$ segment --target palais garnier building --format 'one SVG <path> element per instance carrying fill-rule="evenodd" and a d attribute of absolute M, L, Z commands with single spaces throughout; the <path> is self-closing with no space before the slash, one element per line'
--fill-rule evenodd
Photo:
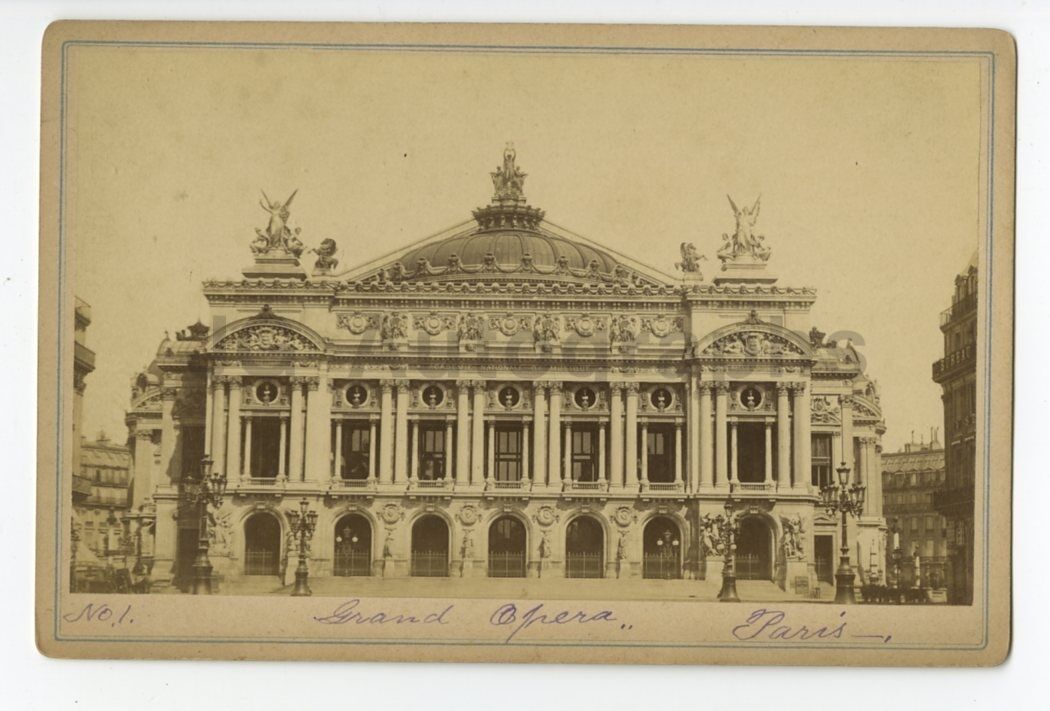
<path fill-rule="evenodd" d="M 884 578 L 885 532 L 881 499 L 880 438 L 884 430 L 878 392 L 852 344 L 830 342 L 808 320 L 816 291 L 780 285 L 770 271 L 771 247 L 753 230 L 758 206 L 733 207 L 736 229 L 720 239 L 718 277 L 705 281 L 694 245 L 681 244 L 682 260 L 666 273 L 545 221 L 545 211 L 528 204 L 512 147 L 492 176 L 495 192 L 489 205 L 473 210 L 473 220 L 367 264 L 340 264 L 333 239 L 308 247 L 289 221 L 293 200 L 262 202 L 269 223 L 244 239 L 247 266 L 239 277 L 205 281 L 211 327 L 197 323 L 161 343 L 149 368 L 134 377 L 127 419 L 134 451 L 134 504 L 141 541 L 157 585 L 185 586 L 192 574 L 200 509 L 180 506 L 180 483 L 196 475 L 205 455 L 229 483 L 214 517 L 210 554 L 220 591 L 264 577 L 289 580 L 298 561 L 288 514 L 305 497 L 318 516 L 309 559 L 311 577 L 410 576 L 568 578 L 717 580 L 723 554 L 715 520 L 729 497 L 743 513 L 737 537 L 737 574 L 809 599 L 831 581 L 840 528 L 820 505 L 820 490 L 843 464 L 868 489 L 862 516 L 851 520 L 848 539 L 859 582 Z"/>

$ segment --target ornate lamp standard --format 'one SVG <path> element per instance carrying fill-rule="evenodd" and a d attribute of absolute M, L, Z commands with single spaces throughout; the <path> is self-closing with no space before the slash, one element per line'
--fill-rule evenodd
<path fill-rule="evenodd" d="M 850 564 L 847 537 L 847 521 L 848 513 L 858 517 L 862 511 L 865 495 L 865 487 L 858 484 L 848 485 L 850 469 L 844 462 L 836 469 L 838 484 L 828 484 L 821 489 L 822 503 L 829 515 L 841 512 L 841 553 L 839 566 L 836 572 L 836 594 L 834 602 L 838 604 L 855 603 L 854 584 L 855 575 Z"/>
<path fill-rule="evenodd" d="M 221 505 L 227 482 L 226 476 L 217 472 L 210 472 L 213 460 L 207 454 L 201 459 L 199 476 L 184 484 L 183 497 L 187 504 L 198 509 L 198 545 L 197 554 L 193 565 L 194 575 L 192 594 L 212 594 L 212 566 L 208 558 L 209 543 L 208 526 L 209 515 L 208 510 L 209 504 L 216 508 Z"/>
<path fill-rule="evenodd" d="M 739 514 L 735 511 L 736 501 L 734 497 L 734 483 L 730 481 L 730 493 L 724 505 L 724 514 L 719 517 L 721 525 L 719 533 L 724 553 L 723 557 L 724 561 L 722 576 L 722 587 L 718 595 L 718 600 L 722 602 L 740 602 L 736 588 L 735 560 L 736 542 L 735 544 L 736 531 L 739 521 Z"/>
<path fill-rule="evenodd" d="M 309 542 L 314 532 L 318 515 L 316 511 L 309 510 L 309 500 L 305 497 L 300 500 L 300 511 L 290 510 L 288 514 L 292 534 L 298 543 L 298 562 L 292 596 L 308 596 L 312 594 L 307 582 L 308 576 L 307 554 L 309 547 Z"/>

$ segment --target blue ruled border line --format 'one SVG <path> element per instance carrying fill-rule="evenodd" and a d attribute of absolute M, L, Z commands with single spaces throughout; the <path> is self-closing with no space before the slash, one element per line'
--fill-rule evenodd
<path fill-rule="evenodd" d="M 658 55 L 839 58 L 934 59 L 978 59 L 987 62 L 989 81 L 986 123 L 988 145 L 985 241 L 986 257 L 983 261 L 985 340 L 984 407 L 983 510 L 983 619 L 981 640 L 978 644 L 838 643 L 833 644 L 722 642 L 684 643 L 645 642 L 515 641 L 510 643 L 472 639 L 427 639 L 416 638 L 376 639 L 280 637 L 194 637 L 164 636 L 136 637 L 64 635 L 60 633 L 62 585 L 69 572 L 63 565 L 63 538 L 64 500 L 62 482 L 63 436 L 56 437 L 55 490 L 57 494 L 55 540 L 54 638 L 58 641 L 125 643 L 372 645 L 511 647 L 738 649 L 775 652 L 786 649 L 896 650 L 905 651 L 940 650 L 980 651 L 987 647 L 989 626 L 990 451 L 991 353 L 993 327 L 991 304 L 993 269 L 996 56 L 989 51 L 806 50 L 731 48 L 638 47 L 541 45 L 527 46 L 437 44 L 328 43 L 288 42 L 276 43 L 242 42 L 95 40 L 68 40 L 61 44 L 58 267 L 59 295 L 66 293 L 66 232 L 65 209 L 68 62 L 71 47 L 122 47 L 184 49 L 354 51 L 446 53 Z M 57 353 L 59 365 L 70 340 L 66 336 L 63 297 L 57 300 Z M 62 433 L 63 398 L 61 366 L 56 374 L 56 432 Z"/>

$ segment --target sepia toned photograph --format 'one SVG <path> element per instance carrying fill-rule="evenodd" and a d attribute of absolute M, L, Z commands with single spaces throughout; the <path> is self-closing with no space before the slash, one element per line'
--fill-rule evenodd
<path fill-rule="evenodd" d="M 45 178 L 41 257 L 41 355 L 60 375 L 41 367 L 39 626 L 59 656 L 236 656 L 534 661 L 535 644 L 601 661 L 792 663 L 986 664 L 1000 662 L 1008 644 L 1012 313 L 1013 45 L 994 31 L 784 31 L 678 27 L 211 25 L 61 23 L 45 39 Z M 257 639 L 267 651 L 231 651 Z"/>

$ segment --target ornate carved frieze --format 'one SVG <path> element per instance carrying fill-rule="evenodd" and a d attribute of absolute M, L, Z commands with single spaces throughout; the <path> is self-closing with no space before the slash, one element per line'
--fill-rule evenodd
<path fill-rule="evenodd" d="M 408 320 L 406 315 L 396 312 L 390 312 L 383 315 L 380 321 L 380 337 L 383 344 L 387 349 L 394 350 L 398 350 L 403 347 L 407 339 Z"/>
<path fill-rule="evenodd" d="M 803 351 L 796 345 L 781 336 L 760 331 L 744 331 L 729 334 L 718 339 L 703 349 L 701 355 L 708 356 L 739 356 L 748 357 L 798 355 L 804 355 Z"/>
<path fill-rule="evenodd" d="M 216 344 L 215 351 L 224 352 L 248 351 L 252 352 L 267 351 L 313 351 L 317 350 L 316 346 L 303 336 L 285 327 L 271 324 L 262 324 L 245 327 L 225 337 Z"/>
<path fill-rule="evenodd" d="M 475 351 L 483 341 L 484 336 L 485 318 L 476 314 L 462 314 L 459 318 L 457 325 L 457 338 L 461 350 L 468 351 Z"/>
<path fill-rule="evenodd" d="M 815 424 L 840 424 L 841 420 L 841 414 L 839 408 L 831 402 L 830 398 L 826 396 L 813 396 L 811 399 L 811 422 Z"/>
<path fill-rule="evenodd" d="M 635 349 L 639 328 L 638 319 L 634 317 L 623 315 L 612 316 L 610 323 L 610 347 L 614 352 L 629 353 Z"/>
<path fill-rule="evenodd" d="M 560 316 L 545 314 L 538 314 L 533 321 L 533 332 L 535 345 L 540 350 L 546 352 L 550 351 L 560 343 L 560 336 L 559 332 L 561 328 Z"/>

